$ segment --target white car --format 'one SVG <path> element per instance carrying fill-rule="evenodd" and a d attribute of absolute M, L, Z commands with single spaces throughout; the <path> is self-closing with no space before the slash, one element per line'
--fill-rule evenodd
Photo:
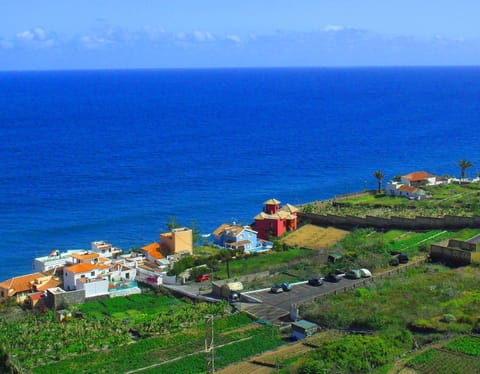
<path fill-rule="evenodd" d="M 367 278 L 372 276 L 371 272 L 367 269 L 363 268 L 358 270 L 360 271 L 360 273 L 362 278 Z"/>

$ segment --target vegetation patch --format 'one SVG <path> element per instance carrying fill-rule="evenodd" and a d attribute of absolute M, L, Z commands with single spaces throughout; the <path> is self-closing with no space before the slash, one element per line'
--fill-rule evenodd
<path fill-rule="evenodd" d="M 452 374 L 475 373 L 479 372 L 480 368 L 480 360 L 476 357 L 472 357 L 465 355 L 460 355 L 457 353 L 441 349 L 430 349 L 418 355 L 407 363 L 407 366 L 412 368 L 417 372 L 421 374 L 435 374 L 439 373 Z"/>
<path fill-rule="evenodd" d="M 478 300 L 475 292 L 469 290 L 478 288 L 478 279 L 480 275 L 480 269 L 473 267 L 468 267 L 452 269 L 438 265 L 427 264 L 418 268 L 410 269 L 389 279 L 377 280 L 364 291 L 353 291 L 323 299 L 319 302 L 302 307 L 301 313 L 306 319 L 316 322 L 322 327 L 346 329 L 360 326 L 366 329 L 381 330 L 389 328 L 404 328 L 415 322 L 423 321 L 426 326 L 431 327 L 432 321 L 438 322 L 447 331 L 470 331 L 476 322 L 478 314 Z M 457 323 L 444 323 L 437 320 L 447 313 L 457 316 Z"/>
<path fill-rule="evenodd" d="M 417 216 L 430 217 L 443 217 L 447 215 L 462 216 L 476 216 L 480 215 L 480 183 L 470 183 L 466 184 L 453 184 L 434 186 L 427 186 L 421 187 L 428 193 L 428 199 L 419 201 L 406 199 L 407 198 L 386 196 L 385 194 L 377 194 L 364 195 L 336 201 L 307 204 L 303 207 L 305 212 L 320 214 L 350 215 L 364 217 L 367 215 L 388 218 L 395 216 L 407 218 L 413 218 Z"/>
<path fill-rule="evenodd" d="M 480 357 L 480 338 L 476 337 L 468 336 L 465 336 L 455 339 L 447 344 L 443 347 L 451 351 L 463 353 L 471 356 Z"/>

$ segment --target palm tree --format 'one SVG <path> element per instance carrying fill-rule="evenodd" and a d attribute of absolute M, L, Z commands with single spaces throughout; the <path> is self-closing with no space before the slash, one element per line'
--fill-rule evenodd
<path fill-rule="evenodd" d="M 230 261 L 232 257 L 232 253 L 230 250 L 226 249 L 221 249 L 219 253 L 220 260 L 226 263 L 226 267 L 227 277 L 229 280 L 230 276 Z"/>
<path fill-rule="evenodd" d="M 382 171 L 378 170 L 374 172 L 373 176 L 377 179 L 378 185 L 378 193 L 381 193 L 382 189 L 382 182 L 384 175 L 384 173 Z"/>
<path fill-rule="evenodd" d="M 462 180 L 465 179 L 465 173 L 466 169 L 473 166 L 472 162 L 468 161 L 469 160 L 462 159 L 457 162 L 457 164 L 461 169 L 461 178 Z"/>

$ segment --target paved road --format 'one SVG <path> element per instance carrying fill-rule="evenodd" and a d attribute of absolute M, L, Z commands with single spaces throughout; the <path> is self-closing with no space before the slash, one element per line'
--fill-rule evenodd
<path fill-rule="evenodd" d="M 242 308 L 248 310 L 259 318 L 274 322 L 285 321 L 290 311 L 291 305 L 295 304 L 299 305 L 320 296 L 331 292 L 335 290 L 343 291 L 345 287 L 349 288 L 355 283 L 361 283 L 365 279 L 354 280 L 343 278 L 340 282 L 336 283 L 326 282 L 321 286 L 314 287 L 304 283 L 292 285 L 291 291 L 274 294 L 266 290 L 247 293 L 259 300 L 263 303 L 251 304 L 242 303 Z"/>
<path fill-rule="evenodd" d="M 264 303 L 277 307 L 286 311 L 290 311 L 290 304 L 300 304 L 326 293 L 336 290 L 341 290 L 348 285 L 349 287 L 356 282 L 360 282 L 363 280 L 352 280 L 344 278 L 340 282 L 336 283 L 326 282 L 321 286 L 316 287 L 308 285 L 307 283 L 292 285 L 292 290 L 290 291 L 277 294 L 270 293 L 269 290 L 265 290 L 251 293 L 248 294 L 260 300 Z"/>

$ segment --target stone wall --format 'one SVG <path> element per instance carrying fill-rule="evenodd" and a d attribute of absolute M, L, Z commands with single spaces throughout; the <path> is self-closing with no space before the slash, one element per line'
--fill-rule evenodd
<path fill-rule="evenodd" d="M 443 261 L 457 265 L 467 265 L 471 263 L 471 256 L 472 252 L 456 248 L 442 246 L 433 243 L 430 247 L 430 256 L 432 260 L 437 261 Z"/>
<path fill-rule="evenodd" d="M 411 230 L 426 231 L 439 229 L 444 230 L 457 230 L 465 228 L 480 228 L 480 217 L 470 217 L 446 216 L 441 218 L 431 217 L 425 217 L 405 218 L 393 216 L 390 218 L 385 218 L 370 216 L 363 217 L 347 216 L 341 216 L 329 214 L 324 215 L 311 213 L 303 213 L 299 212 L 298 217 L 301 224 L 309 223 L 320 226 L 331 226 L 345 229 L 370 227 L 387 230 L 394 229 Z"/>
<path fill-rule="evenodd" d="M 81 304 L 85 302 L 85 290 L 75 290 L 77 291 L 72 291 L 57 293 L 48 293 L 46 305 L 50 307 L 55 310 L 68 308 L 68 306 L 73 305 Z"/>

